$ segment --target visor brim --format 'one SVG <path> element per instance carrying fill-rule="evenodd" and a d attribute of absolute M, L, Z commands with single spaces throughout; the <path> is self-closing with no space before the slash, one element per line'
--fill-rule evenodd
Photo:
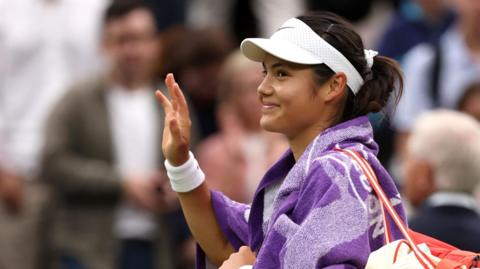
<path fill-rule="evenodd" d="M 314 54 L 291 43 L 287 41 L 283 40 L 276 40 L 261 38 L 247 38 L 241 43 L 240 47 L 241 51 L 245 56 L 251 60 L 258 62 L 263 62 L 267 54 L 273 55 L 273 56 L 286 61 L 299 64 L 310 65 L 314 65 L 323 63 L 323 61 L 319 59 Z"/>

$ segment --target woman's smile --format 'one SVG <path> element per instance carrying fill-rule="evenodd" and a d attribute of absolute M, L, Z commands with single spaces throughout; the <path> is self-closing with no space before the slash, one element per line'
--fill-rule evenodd
<path fill-rule="evenodd" d="M 262 113 L 266 113 L 271 112 L 271 111 L 276 109 L 279 108 L 279 105 L 275 103 L 272 102 L 262 101 Z"/>

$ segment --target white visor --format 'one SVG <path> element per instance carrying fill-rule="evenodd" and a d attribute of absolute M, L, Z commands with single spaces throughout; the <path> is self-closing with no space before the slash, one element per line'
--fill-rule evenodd
<path fill-rule="evenodd" d="M 360 74 L 345 56 L 318 35 L 307 25 L 299 19 L 293 18 L 286 21 L 269 39 L 261 38 L 248 38 L 242 41 L 240 48 L 243 54 L 248 58 L 254 61 L 263 62 L 267 53 L 286 61 L 299 64 L 310 65 L 325 64 L 335 72 L 343 72 L 347 78 L 347 84 L 354 94 L 357 93 L 364 82 Z"/>

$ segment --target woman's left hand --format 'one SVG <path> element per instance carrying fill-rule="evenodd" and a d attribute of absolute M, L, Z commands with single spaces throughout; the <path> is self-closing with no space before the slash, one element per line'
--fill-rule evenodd
<path fill-rule="evenodd" d="M 223 263 L 219 269 L 237 269 L 244 265 L 253 265 L 255 262 L 256 258 L 255 253 L 251 251 L 251 249 L 247 246 L 241 246 L 238 252 L 231 254 L 229 258 L 225 261 Z"/>

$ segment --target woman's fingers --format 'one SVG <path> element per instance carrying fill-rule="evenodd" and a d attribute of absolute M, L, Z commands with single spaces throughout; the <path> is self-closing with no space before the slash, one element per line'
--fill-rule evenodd
<path fill-rule="evenodd" d="M 188 107 L 185 96 L 184 95 L 178 84 L 179 83 L 175 83 L 174 91 L 176 98 L 179 111 L 180 112 L 182 116 L 189 116 L 189 112 Z"/>
<path fill-rule="evenodd" d="M 170 73 L 166 75 L 165 83 L 169 92 L 171 99 L 172 108 L 176 111 L 178 110 L 178 98 L 176 94 L 175 93 L 175 88 L 179 86 L 178 85 L 175 81 L 173 74 Z"/>
<path fill-rule="evenodd" d="M 174 75 L 170 73 L 166 76 L 165 83 L 167 87 L 171 98 L 172 109 L 175 111 L 179 112 L 183 119 L 184 118 L 188 118 L 189 116 L 189 112 L 188 107 L 185 96 L 184 95 L 178 84 L 175 80 Z"/>
<path fill-rule="evenodd" d="M 255 254 L 248 246 L 242 246 L 239 250 L 239 251 L 231 254 L 227 260 L 223 262 L 223 263 L 219 269 L 237 269 L 242 266 L 245 265 L 252 265 L 254 264 L 256 259 Z"/>
<path fill-rule="evenodd" d="M 168 99 L 160 90 L 157 90 L 155 93 L 155 95 L 157 99 L 161 105 L 165 112 L 166 113 L 168 113 L 173 110 L 171 102 Z"/>

